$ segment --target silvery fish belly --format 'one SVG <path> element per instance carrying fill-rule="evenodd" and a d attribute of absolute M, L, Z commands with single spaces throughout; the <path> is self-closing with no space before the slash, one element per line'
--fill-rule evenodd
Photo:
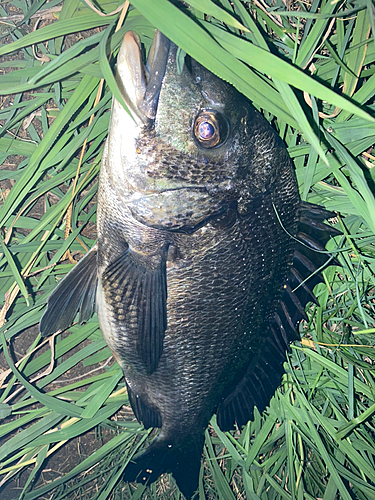
<path fill-rule="evenodd" d="M 297 324 L 304 316 L 304 305 L 315 298 L 311 290 L 320 279 L 319 273 L 305 281 L 328 256 L 314 252 L 322 249 L 334 230 L 322 221 L 330 214 L 317 206 L 301 203 L 291 162 L 283 143 L 267 122 L 240 93 L 187 56 L 182 71 L 176 67 L 177 47 L 157 31 L 146 64 L 142 62 L 139 38 L 134 32 L 127 32 L 118 56 L 117 81 L 130 114 L 114 98 L 108 138 L 103 155 L 100 177 L 98 208 L 98 242 L 59 285 L 50 297 L 40 328 L 43 336 L 67 328 L 78 312 L 83 323 L 96 309 L 103 335 L 124 373 L 131 404 L 136 417 L 146 427 L 160 427 L 159 433 L 150 446 L 126 468 L 125 481 L 153 482 L 164 472 L 172 472 L 182 493 L 189 499 L 197 488 L 205 430 L 214 412 L 222 430 L 246 423 L 252 416 L 254 406 L 264 410 L 281 379 L 282 366 L 289 343 L 297 337 Z"/>

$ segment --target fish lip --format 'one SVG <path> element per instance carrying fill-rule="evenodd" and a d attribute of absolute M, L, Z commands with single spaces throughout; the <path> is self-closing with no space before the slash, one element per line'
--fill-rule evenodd
<path fill-rule="evenodd" d="M 148 74 L 146 89 L 143 99 L 139 106 L 139 108 L 147 118 L 154 120 L 156 116 L 160 93 L 166 70 L 170 47 L 171 43 L 169 39 L 158 30 L 156 30 L 153 41 L 148 54 L 146 65 L 147 76 Z"/>
<path fill-rule="evenodd" d="M 166 69 L 169 54 L 170 44 L 170 40 L 158 30 L 156 30 L 149 52 L 146 63 L 143 62 L 141 54 L 141 45 L 139 36 L 134 31 L 128 31 L 125 35 L 118 56 L 116 77 L 119 88 L 132 114 L 139 119 L 146 127 L 151 127 L 156 117 L 160 93 Z"/>

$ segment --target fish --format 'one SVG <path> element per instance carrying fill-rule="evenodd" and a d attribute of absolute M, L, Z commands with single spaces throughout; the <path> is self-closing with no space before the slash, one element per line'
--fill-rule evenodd
<path fill-rule="evenodd" d="M 339 231 L 323 222 L 333 214 L 318 206 L 301 201 L 292 162 L 283 141 L 263 116 L 246 97 L 187 55 L 181 69 L 181 51 L 161 31 L 156 31 L 147 59 L 143 62 L 140 38 L 134 31 L 125 34 L 117 59 L 116 80 L 128 110 L 113 97 L 108 137 L 103 152 L 98 190 L 97 243 L 74 267 L 50 295 L 40 323 L 40 333 L 45 336 L 67 329 L 77 318 L 83 324 L 97 311 L 102 334 L 124 374 L 130 403 L 136 418 L 146 428 L 161 428 L 145 451 L 134 457 L 125 469 L 124 481 L 151 484 L 163 473 L 171 472 L 182 494 L 188 499 L 193 497 L 198 486 L 205 431 L 214 413 L 221 431 L 244 425 L 253 417 L 254 406 L 263 412 L 280 383 L 290 343 L 299 338 L 298 325 L 306 317 L 305 306 L 310 301 L 317 303 L 312 289 L 323 278 L 319 270 L 329 259 L 324 245 Z"/>

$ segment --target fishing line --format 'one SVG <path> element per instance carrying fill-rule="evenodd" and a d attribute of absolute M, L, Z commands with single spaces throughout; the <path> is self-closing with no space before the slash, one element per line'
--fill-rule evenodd
<path fill-rule="evenodd" d="M 340 248 L 337 245 L 336 248 L 332 250 L 318 250 L 310 246 L 299 239 L 288 231 L 283 224 L 279 215 L 276 207 L 274 203 L 272 203 L 275 213 L 281 227 L 288 236 L 305 247 L 317 253 L 319 253 L 331 255 L 331 259 L 330 260 L 335 257 L 331 253 L 340 253 L 351 249 L 351 246 Z"/>
<path fill-rule="evenodd" d="M 336 257 L 331 253 L 339 253 L 349 249 L 351 247 L 338 249 L 339 247 L 331 251 L 325 250 L 318 250 L 308 245 L 293 235 L 287 230 L 283 224 L 279 215 L 276 207 L 274 203 L 272 203 L 273 208 L 275 212 L 277 218 L 281 227 L 285 232 L 288 236 L 303 246 L 315 252 L 329 255 L 330 257 L 324 264 L 319 267 L 299 284 L 299 285 L 292 290 L 294 292 L 305 283 L 313 276 L 321 271 L 329 265 L 329 263 Z"/>

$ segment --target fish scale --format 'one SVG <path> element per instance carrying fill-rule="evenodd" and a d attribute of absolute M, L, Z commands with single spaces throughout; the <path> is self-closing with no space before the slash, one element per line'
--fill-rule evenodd
<path fill-rule="evenodd" d="M 147 78 L 141 56 L 140 40 L 135 33 L 127 32 L 118 56 L 117 79 L 132 116 L 113 100 L 108 138 L 103 153 L 99 184 L 97 217 L 98 243 L 61 282 L 48 299 L 48 307 L 40 323 L 41 334 L 47 335 L 69 327 L 78 313 L 80 322 L 87 321 L 93 312 L 97 311 L 102 333 L 124 373 L 130 403 L 137 419 L 146 427 L 159 427 L 160 431 L 149 446 L 126 467 L 123 480 L 150 483 L 166 472 L 171 472 L 184 496 L 189 500 L 197 489 L 205 430 L 214 412 L 221 430 L 243 425 L 253 416 L 254 405 L 263 412 L 279 383 L 290 342 L 298 338 L 297 324 L 305 317 L 304 307 L 308 301 L 315 300 L 312 289 L 322 276 L 315 270 L 326 263 L 328 256 L 319 252 L 337 231 L 322 222 L 332 214 L 319 207 L 301 202 L 291 160 L 281 139 L 245 97 L 187 56 L 182 72 L 177 71 L 176 59 L 177 47 L 159 32 L 155 34 Z"/>

